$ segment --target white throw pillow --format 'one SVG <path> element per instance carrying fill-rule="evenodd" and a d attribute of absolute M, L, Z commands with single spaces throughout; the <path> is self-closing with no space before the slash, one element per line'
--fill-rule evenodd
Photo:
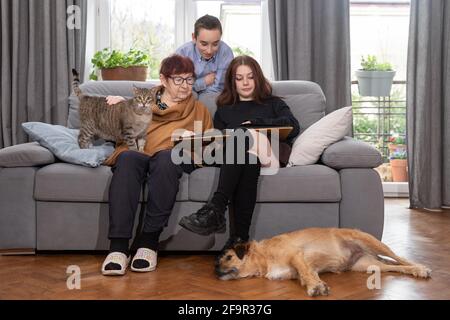
<path fill-rule="evenodd" d="M 349 133 L 352 125 L 352 107 L 348 106 L 337 110 L 327 115 L 306 129 L 296 140 L 293 146 L 289 160 L 288 167 L 313 164 L 317 162 L 325 149 L 332 144 L 342 139 L 345 135 Z"/>

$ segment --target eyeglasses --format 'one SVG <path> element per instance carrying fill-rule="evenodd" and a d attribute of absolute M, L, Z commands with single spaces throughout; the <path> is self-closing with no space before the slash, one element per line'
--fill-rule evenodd
<path fill-rule="evenodd" d="M 173 81 L 175 85 L 179 86 L 183 84 L 183 83 L 185 80 L 188 85 L 193 85 L 195 82 L 195 77 L 189 77 L 185 78 L 177 76 L 174 77 L 170 76 L 169 76 Z"/>

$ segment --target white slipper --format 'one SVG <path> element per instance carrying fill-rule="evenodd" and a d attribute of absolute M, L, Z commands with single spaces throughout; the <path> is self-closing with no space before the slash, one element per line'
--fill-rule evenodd
<path fill-rule="evenodd" d="M 105 275 L 124 275 L 126 272 L 126 270 L 130 261 L 130 257 L 127 257 L 124 253 L 118 252 L 111 252 L 113 253 L 109 253 L 102 265 L 102 274 Z M 110 263 L 114 263 L 120 265 L 121 268 L 118 270 L 105 270 L 105 267 Z"/>
<path fill-rule="evenodd" d="M 132 261 L 131 266 L 131 270 L 137 272 L 147 272 L 154 271 L 156 267 L 157 263 L 157 252 L 147 248 L 139 248 L 136 253 Z M 147 261 L 150 265 L 146 268 L 136 268 L 133 266 L 134 262 L 139 259 Z"/>

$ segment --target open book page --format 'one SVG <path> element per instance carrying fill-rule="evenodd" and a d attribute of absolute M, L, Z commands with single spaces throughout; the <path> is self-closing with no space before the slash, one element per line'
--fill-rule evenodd
<path fill-rule="evenodd" d="M 222 130 L 214 129 L 214 130 L 196 134 L 186 135 L 176 137 L 172 137 L 176 144 L 181 141 L 196 140 L 202 140 L 206 142 L 210 142 L 215 139 L 219 138 L 224 139 L 232 134 L 236 130 L 230 129 Z M 258 126 L 246 125 L 245 128 L 250 129 L 263 133 L 270 135 L 273 133 L 278 133 L 280 141 L 284 141 L 293 129 L 293 127 L 289 127 L 287 126 L 283 127 L 277 126 L 270 127 L 264 126 Z"/>
<path fill-rule="evenodd" d="M 288 136 L 293 129 L 293 127 L 287 126 L 274 126 L 270 127 L 266 126 L 257 126 L 253 125 L 249 124 L 251 125 L 246 125 L 245 128 L 250 129 L 252 129 L 261 133 L 265 133 L 269 136 L 272 134 L 277 133 L 279 137 L 279 140 L 282 141 L 286 140 Z"/>
<path fill-rule="evenodd" d="M 224 139 L 232 134 L 232 131 L 219 130 L 215 129 L 214 131 L 208 131 L 201 133 L 197 134 L 185 135 L 173 138 L 174 141 L 177 142 L 189 140 L 200 140 L 211 141 L 211 140 L 216 138 L 220 138 Z"/>

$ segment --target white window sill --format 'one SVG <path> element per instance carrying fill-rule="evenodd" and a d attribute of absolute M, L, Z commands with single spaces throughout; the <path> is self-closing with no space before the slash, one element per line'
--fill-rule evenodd
<path fill-rule="evenodd" d="M 383 187 L 384 197 L 407 198 L 409 197 L 409 191 L 408 182 L 382 182 Z"/>

